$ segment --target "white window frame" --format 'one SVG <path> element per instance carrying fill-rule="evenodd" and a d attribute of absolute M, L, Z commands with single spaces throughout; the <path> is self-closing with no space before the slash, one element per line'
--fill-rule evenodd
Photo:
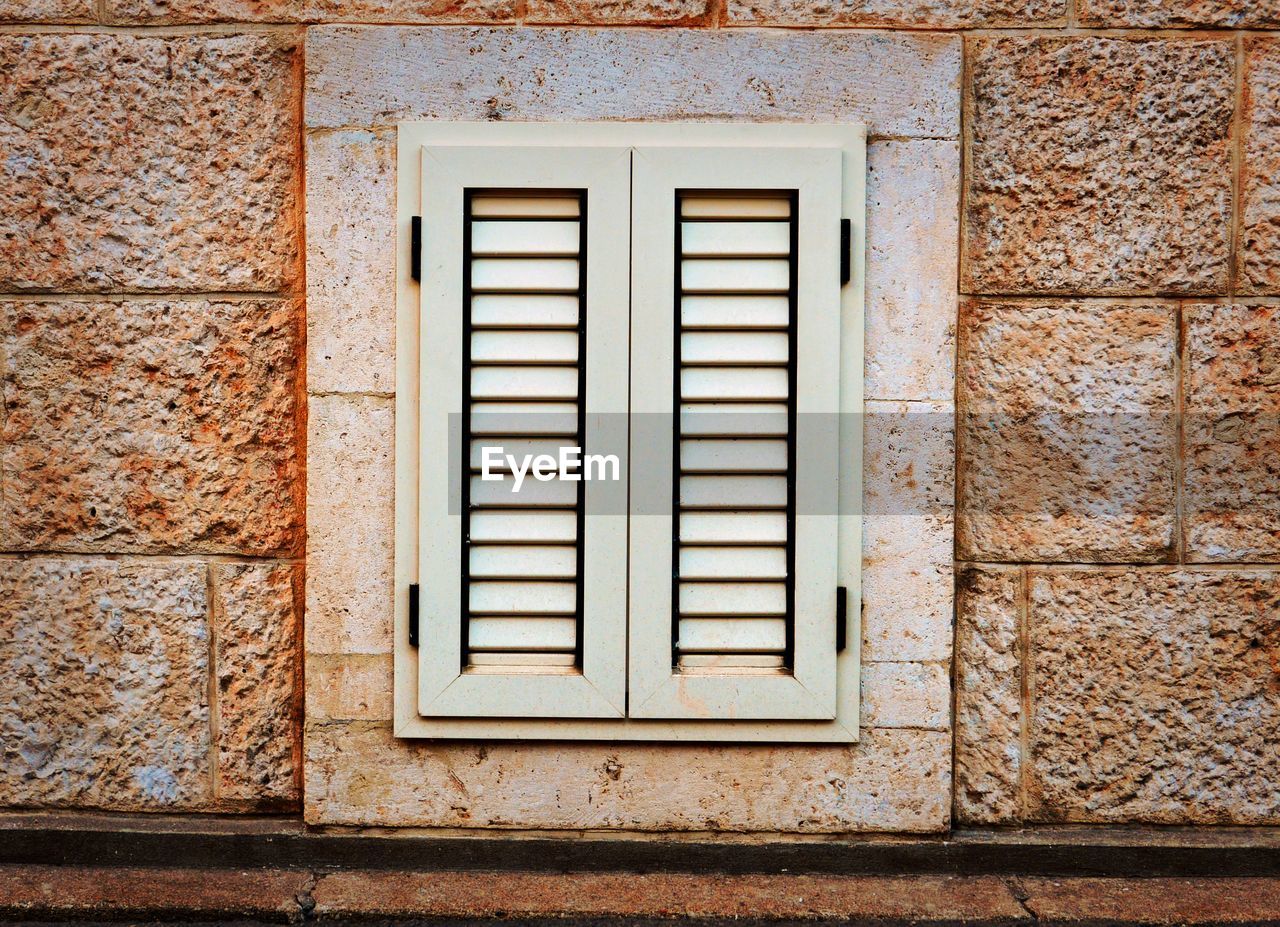
<path fill-rule="evenodd" d="M 396 539 L 394 603 L 395 645 L 395 735 L 407 738 L 475 738 L 517 740 L 674 741 L 851 743 L 859 738 L 861 512 L 865 210 L 865 127 L 858 125 L 679 123 L 582 123 L 578 124 L 417 122 L 400 124 L 398 135 L 397 238 Z M 427 717 L 420 713 L 420 680 L 436 688 L 445 677 L 420 650 L 409 645 L 408 586 L 421 580 L 440 558 L 429 557 L 419 542 L 419 525 L 437 519 L 439 503 L 418 498 L 420 485 L 427 497 L 447 490 L 447 477 L 438 482 L 420 467 L 447 466 L 446 454 L 426 453 L 427 435 L 420 446 L 419 353 L 430 341 L 419 325 L 422 290 L 411 277 L 411 217 L 422 214 L 422 149 L 443 147 L 567 149 L 632 149 L 641 157 L 647 148 L 830 149 L 840 152 L 839 218 L 851 220 L 851 282 L 840 288 L 839 327 L 839 459 L 830 464 L 839 476 L 839 516 L 825 516 L 836 521 L 833 584 L 845 587 L 847 598 L 846 648 L 833 657 L 834 718 L 733 720 L 636 716 L 636 693 L 630 693 L 631 717 L 570 715 L 550 694 L 547 713 L 537 718 L 528 706 L 543 695 L 530 686 L 531 676 L 519 677 L 496 710 L 518 703 L 519 717 L 467 717 L 461 700 L 456 714 Z M 436 528 L 460 539 L 458 516 L 447 512 Z M 500 183 L 478 179 L 474 187 L 512 186 L 511 162 L 505 162 Z M 821 591 L 824 609 L 834 612 L 834 587 Z M 541 185 L 580 188 L 584 185 L 580 172 L 571 180 Z M 616 674 L 595 674 L 592 686 L 608 688 Z M 588 265 L 600 265 L 594 244 L 588 251 Z M 625 649 L 612 668 L 626 672 Z M 462 376 L 455 360 L 450 378 L 459 385 Z M 423 632 L 426 636 L 426 588 L 423 582 Z M 468 675 L 459 673 L 442 692 L 454 687 Z M 424 241 L 431 242 L 430 228 L 424 215 Z M 455 654 L 449 653 L 451 672 L 458 672 Z M 591 218 L 597 214 L 594 200 L 588 207 Z M 587 325 L 601 324 L 598 314 Z M 824 234 L 838 236 L 838 226 Z"/>

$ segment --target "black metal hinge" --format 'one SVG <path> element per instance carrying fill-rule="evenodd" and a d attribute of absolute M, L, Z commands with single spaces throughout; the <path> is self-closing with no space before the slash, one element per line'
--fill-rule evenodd
<path fill-rule="evenodd" d="M 408 596 L 409 624 L 409 642 L 412 647 L 419 647 L 419 585 L 415 583 L 409 585 Z"/>
<path fill-rule="evenodd" d="M 414 281 L 421 281 L 422 222 L 422 218 L 414 215 L 411 219 L 411 276 Z"/>
<path fill-rule="evenodd" d="M 847 647 L 847 588 L 839 585 L 836 590 L 837 597 L 836 608 L 836 652 L 843 652 Z"/>
<path fill-rule="evenodd" d="M 852 228 L 850 219 L 842 219 L 840 225 L 840 282 L 842 286 L 849 283 L 851 279 Z"/>

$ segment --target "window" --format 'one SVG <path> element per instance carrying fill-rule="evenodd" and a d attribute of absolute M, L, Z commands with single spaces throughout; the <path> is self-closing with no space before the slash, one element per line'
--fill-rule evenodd
<path fill-rule="evenodd" d="M 848 742 L 857 739 L 861 472 L 863 132 L 861 126 L 595 124 L 578 125 L 414 123 L 399 130 L 399 298 L 397 418 L 396 729 L 398 736 L 447 738 Z"/>

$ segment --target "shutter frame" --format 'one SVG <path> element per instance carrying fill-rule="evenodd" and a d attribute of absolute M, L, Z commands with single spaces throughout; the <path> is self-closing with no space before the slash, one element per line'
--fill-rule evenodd
<path fill-rule="evenodd" d="M 456 512 L 458 480 L 468 476 L 461 466 L 464 373 L 463 340 L 472 334 L 464 329 L 464 203 L 468 190 L 585 190 L 585 305 L 579 308 L 590 316 L 592 304 L 615 305 L 627 302 L 625 237 L 615 233 L 628 222 L 629 150 L 620 147 L 591 149 L 447 146 L 421 148 L 421 204 L 423 249 L 419 331 L 418 564 L 421 602 L 417 710 L 422 717 L 621 718 L 625 711 L 625 584 L 609 566 L 625 553 L 625 522 L 603 513 L 620 504 L 609 495 L 620 490 L 601 482 L 583 482 L 580 594 L 582 600 L 581 667 L 537 672 L 491 665 L 469 671 L 461 666 L 467 605 L 461 600 L 466 553 L 461 512 Z M 603 310 L 588 324 L 584 341 L 587 393 L 577 398 L 593 413 L 627 411 L 626 384 L 604 374 L 626 363 L 626 322 Z M 626 448 L 615 441 L 607 449 L 593 446 L 594 434 L 588 425 L 587 451 L 617 453 L 625 480 Z"/>
<path fill-rule="evenodd" d="M 866 127 L 857 123 L 598 122 L 548 123 L 500 121 L 458 122 L 402 121 L 396 128 L 396 384 L 394 400 L 395 457 L 394 656 L 394 735 L 399 738 L 561 742 L 804 743 L 850 744 L 859 740 L 859 709 L 861 521 L 861 432 L 865 243 Z M 848 593 L 848 647 L 838 656 L 838 711 L 835 721 L 735 721 L 620 718 L 423 716 L 418 713 L 419 651 L 409 643 L 409 588 L 419 580 L 419 397 L 420 289 L 410 274 L 413 261 L 411 217 L 420 212 L 422 146 L 521 147 L 557 146 L 578 149 L 621 145 L 637 148 L 699 146 L 713 159 L 725 147 L 829 148 L 841 152 L 844 168 L 841 215 L 852 220 L 851 283 L 842 290 L 840 472 L 854 478 L 841 480 L 839 572 Z M 745 329 L 765 321 L 751 306 L 741 306 L 735 316 Z"/>
<path fill-rule="evenodd" d="M 842 163 L 840 150 L 825 148 L 720 148 L 710 158 L 705 148 L 638 148 L 633 158 L 632 183 L 632 380 L 631 389 L 633 472 L 644 479 L 644 492 L 632 494 L 630 581 L 632 590 L 678 587 L 673 539 L 675 501 L 678 491 L 673 428 L 649 425 L 670 420 L 679 389 L 674 361 L 680 295 L 676 291 L 678 191 L 795 191 L 797 316 L 790 337 L 795 340 L 793 417 L 795 470 L 787 476 L 806 488 L 805 511 L 794 512 L 794 644 L 791 673 L 729 672 L 679 673 L 672 652 L 672 618 L 677 592 L 629 597 L 629 714 L 637 719 L 830 720 L 837 716 L 837 674 L 834 590 L 837 584 L 838 414 L 840 407 L 840 254 L 832 235 L 841 220 Z"/>

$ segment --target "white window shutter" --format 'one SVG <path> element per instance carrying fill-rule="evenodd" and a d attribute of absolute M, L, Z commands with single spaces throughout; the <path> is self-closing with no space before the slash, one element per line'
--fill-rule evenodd
<path fill-rule="evenodd" d="M 427 718 L 619 718 L 625 713 L 625 579 L 615 568 L 626 555 L 626 520 L 611 514 L 620 490 L 603 483 L 525 478 L 518 493 L 512 475 L 499 466 L 484 480 L 481 469 L 487 446 L 504 455 L 552 454 L 564 446 L 617 455 L 625 480 L 626 448 L 591 423 L 628 411 L 627 384 L 616 372 L 627 364 L 626 302 L 629 154 L 625 149 L 491 148 L 438 146 L 423 148 L 421 181 L 423 242 L 419 382 L 419 547 L 420 607 L 418 713 Z"/>
<path fill-rule="evenodd" d="M 836 718 L 837 463 L 839 459 L 841 154 L 835 149 L 653 149 L 637 149 L 633 162 L 632 347 L 633 480 L 630 567 L 631 589 L 653 592 L 630 597 L 630 715 L 640 719 L 819 720 Z"/>

